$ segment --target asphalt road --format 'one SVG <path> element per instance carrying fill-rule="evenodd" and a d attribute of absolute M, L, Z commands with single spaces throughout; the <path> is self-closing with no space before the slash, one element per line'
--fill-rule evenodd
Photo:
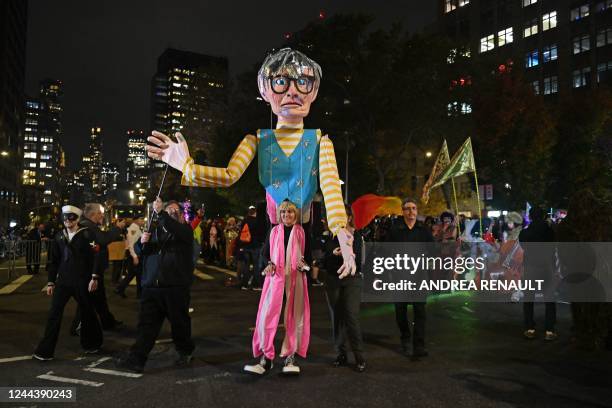
<path fill-rule="evenodd" d="M 250 344 L 260 293 L 223 287 L 227 275 L 222 271 L 201 267 L 205 279 L 197 278 L 192 289 L 192 327 L 196 349 L 191 367 L 179 369 L 173 365 L 176 355 L 170 339 L 169 326 L 165 324 L 142 377 L 126 377 L 116 373 L 110 357 L 130 346 L 134 338 L 138 306 L 133 285 L 128 290 L 128 299 L 121 299 L 107 289 L 111 309 L 118 319 L 127 323 L 123 331 L 105 334 L 104 347 L 100 355 L 82 355 L 77 338 L 69 336 L 68 329 L 76 307 L 73 301 L 67 306 L 55 360 L 46 362 L 25 359 L 34 349 L 42 334 L 50 300 L 40 292 L 46 281 L 43 271 L 9 294 L 0 295 L 0 386 L 57 387 L 71 385 L 56 381 L 57 377 L 88 382 L 76 385 L 77 403 L 61 403 L 54 406 L 123 407 L 400 407 L 548 407 L 612 407 L 612 353 L 576 351 L 569 339 L 569 307 L 559 304 L 559 339 L 552 343 L 543 342 L 541 330 L 538 339 L 530 341 L 522 338 L 522 309 L 520 304 L 484 304 L 438 300 L 428 303 L 427 346 L 430 356 L 414 362 L 400 354 L 392 304 L 362 304 L 362 318 L 368 370 L 360 375 L 350 367 L 333 368 L 330 364 L 335 356 L 331 344 L 330 322 L 323 288 L 310 288 L 312 315 L 311 345 L 308 358 L 299 362 L 303 372 L 299 377 L 287 378 L 280 375 L 281 360 L 277 359 L 273 372 L 261 378 L 242 373 L 242 365 L 252 361 Z M 543 324 L 543 306 L 536 306 L 536 316 Z M 16 405 L 32 407 L 47 405 L 43 403 L 21 403 Z M 6 359 L 22 356 L 22 360 L 10 361 Z"/>

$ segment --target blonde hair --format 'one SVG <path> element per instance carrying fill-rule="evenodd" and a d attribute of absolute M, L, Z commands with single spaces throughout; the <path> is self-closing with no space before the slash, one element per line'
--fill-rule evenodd
<path fill-rule="evenodd" d="M 283 200 L 278 207 L 278 213 L 280 216 L 280 212 L 284 210 L 287 211 L 293 211 L 296 217 L 295 219 L 295 223 L 297 223 L 300 218 L 301 220 L 301 216 L 300 212 L 295 204 L 289 200 Z"/>

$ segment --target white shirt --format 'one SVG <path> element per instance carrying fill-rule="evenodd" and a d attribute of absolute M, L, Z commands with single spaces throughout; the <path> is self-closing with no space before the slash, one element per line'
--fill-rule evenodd
<path fill-rule="evenodd" d="M 140 226 L 136 223 L 132 223 L 127 230 L 127 239 L 128 249 L 132 257 L 136 257 L 137 255 L 134 250 L 134 246 L 139 239 L 143 235 Z"/>

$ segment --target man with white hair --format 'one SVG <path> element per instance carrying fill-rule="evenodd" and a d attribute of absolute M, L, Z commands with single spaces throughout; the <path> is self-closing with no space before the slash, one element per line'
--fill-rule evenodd
<path fill-rule="evenodd" d="M 102 231 L 100 228 L 104 221 L 104 207 L 98 203 L 87 203 L 84 208 L 82 217 L 79 222 L 79 226 L 88 228 L 94 234 L 96 241 L 100 247 L 99 266 L 100 277 L 98 290 L 94 295 L 94 306 L 97 312 L 104 330 L 117 330 L 123 326 L 123 322 L 117 321 L 109 309 L 105 291 L 104 278 L 104 272 L 107 268 L 109 264 L 108 255 L 108 244 L 112 242 L 123 240 L 122 231 L 125 227 L 125 220 L 118 220 L 115 225 L 110 227 L 109 231 Z M 80 320 L 80 309 L 78 309 L 73 321 L 71 333 L 77 331 Z"/>
<path fill-rule="evenodd" d="M 79 225 L 79 219 L 83 213 L 80 209 L 70 205 L 62 207 L 63 224 L 65 228 L 56 234 L 50 247 L 50 261 L 48 267 L 48 282 L 46 292 L 48 296 L 53 296 L 44 335 L 32 357 L 42 361 L 53 359 L 55 349 L 59 334 L 64 308 L 71 297 L 75 298 L 81 310 L 81 317 L 82 323 L 80 341 L 85 353 L 94 353 L 98 351 L 103 341 L 103 335 L 93 307 L 92 294 L 98 289 L 99 269 L 99 246 L 92 231 Z"/>

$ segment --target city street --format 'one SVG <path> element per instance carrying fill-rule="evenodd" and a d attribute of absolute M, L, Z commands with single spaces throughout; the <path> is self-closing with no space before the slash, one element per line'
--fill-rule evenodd
<path fill-rule="evenodd" d="M 142 376 L 115 370 L 111 357 L 116 353 L 127 349 L 134 339 L 138 306 L 134 286 L 129 286 L 127 299 L 122 299 L 107 288 L 111 311 L 127 325 L 121 332 L 106 333 L 103 349 L 99 355 L 82 355 L 77 338 L 69 336 L 69 323 L 74 314 L 75 303 L 71 301 L 66 309 L 55 360 L 44 362 L 28 359 L 42 334 L 50 300 L 40 291 L 47 282 L 44 270 L 8 294 L 0 295 L 0 386 L 60 387 L 76 386 L 77 406 L 100 407 L 116 406 L 131 407 L 229 407 L 269 406 L 278 407 L 340 407 L 444 406 L 451 403 L 456 407 L 515 406 L 597 407 L 612 406 L 612 353 L 576 351 L 570 343 L 569 305 L 559 305 L 559 338 L 555 343 L 545 343 L 539 331 L 538 339 L 529 341 L 522 337 L 522 306 L 518 304 L 477 304 L 439 299 L 428 304 L 427 345 L 430 355 L 416 362 L 400 354 L 392 304 L 363 304 L 361 315 L 366 346 L 367 372 L 359 374 L 350 367 L 333 368 L 330 364 L 334 357 L 324 287 L 310 288 L 312 311 L 312 329 L 310 355 L 306 361 L 299 360 L 302 370 L 300 377 L 285 378 L 279 374 L 282 363 L 278 357 L 271 373 L 261 379 L 242 373 L 243 364 L 251 361 L 251 337 L 260 293 L 224 287 L 228 271 L 200 266 L 192 290 L 192 326 L 196 349 L 191 367 L 179 369 L 173 366 L 175 354 L 166 322 Z M 539 322 L 543 322 L 543 307 L 538 306 L 535 311 Z M 2 274 L 1 286 L 6 287 L 6 277 Z"/>

